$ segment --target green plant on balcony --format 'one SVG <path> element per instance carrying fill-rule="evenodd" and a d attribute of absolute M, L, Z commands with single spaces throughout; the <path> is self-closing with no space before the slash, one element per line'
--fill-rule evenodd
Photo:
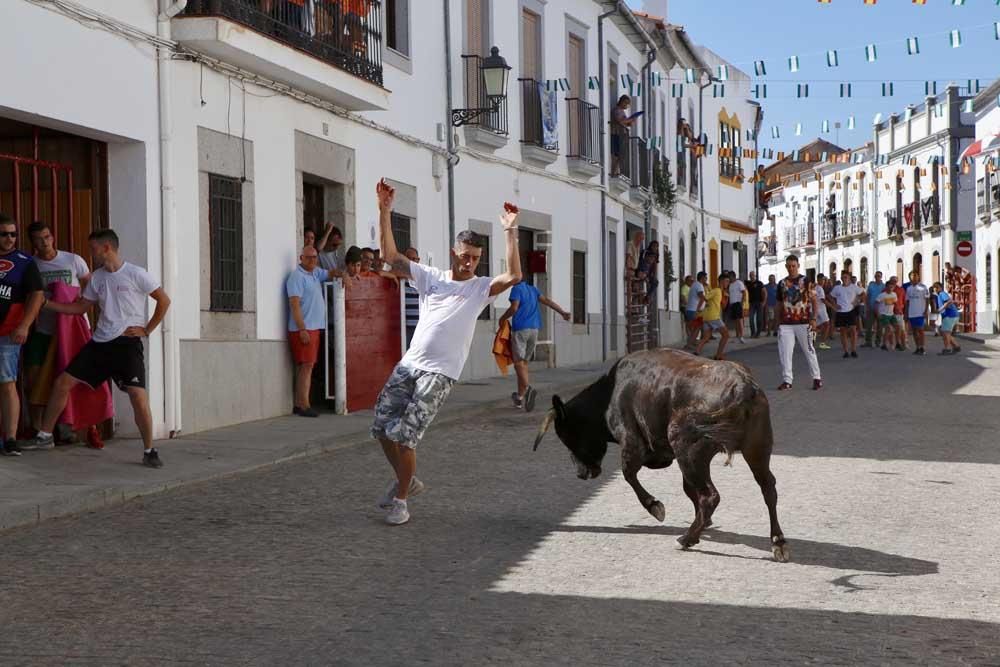
<path fill-rule="evenodd" d="M 668 247 L 665 251 L 664 272 L 664 283 L 665 293 L 669 298 L 671 286 L 676 280 L 673 268 L 673 258 L 671 250 Z"/>
<path fill-rule="evenodd" d="M 673 211 L 676 201 L 676 188 L 669 168 L 669 164 L 664 161 L 658 160 L 654 163 L 653 177 L 654 203 L 669 216 L 673 215 Z"/>

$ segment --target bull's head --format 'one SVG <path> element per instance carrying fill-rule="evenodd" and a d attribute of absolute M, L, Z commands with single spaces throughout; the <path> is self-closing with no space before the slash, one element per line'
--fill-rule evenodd
<path fill-rule="evenodd" d="M 601 463 L 607 451 L 607 439 L 603 425 L 595 426 L 593 414 L 579 414 L 573 407 L 573 400 L 567 406 L 558 395 L 554 395 L 552 401 L 553 407 L 547 414 L 535 439 L 534 450 L 536 450 L 549 428 L 554 424 L 557 435 L 570 451 L 571 457 L 576 467 L 576 473 L 579 478 L 584 480 L 598 477 L 601 472 Z M 603 423 L 603 415 L 596 415 Z"/>

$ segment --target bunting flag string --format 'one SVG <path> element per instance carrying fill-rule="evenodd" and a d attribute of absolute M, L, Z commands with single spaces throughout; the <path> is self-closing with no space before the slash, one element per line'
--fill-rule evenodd
<path fill-rule="evenodd" d="M 571 91 L 570 81 L 566 78 L 549 79 L 545 81 L 545 85 L 546 91 Z"/>
<path fill-rule="evenodd" d="M 596 76 L 588 76 L 588 89 L 593 90 L 601 90 L 600 82 L 600 78 Z"/>

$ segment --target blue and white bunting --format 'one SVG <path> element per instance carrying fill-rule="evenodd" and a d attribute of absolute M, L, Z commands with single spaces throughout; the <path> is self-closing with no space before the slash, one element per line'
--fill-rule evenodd
<path fill-rule="evenodd" d="M 876 44 L 870 44 L 865 47 L 865 53 L 867 62 L 872 63 L 876 62 L 877 58 L 877 48 Z M 1000 37 L 997 38 L 1000 39 Z"/>
<path fill-rule="evenodd" d="M 778 126 L 773 126 L 771 129 L 771 133 L 772 139 L 779 139 L 780 137 L 780 131 Z"/>
<path fill-rule="evenodd" d="M 962 111 L 966 113 L 972 113 L 974 110 L 974 103 L 973 99 L 968 99 L 964 101 Z"/>
<path fill-rule="evenodd" d="M 767 84 L 756 84 L 754 87 L 754 98 L 767 98 Z"/>
<path fill-rule="evenodd" d="M 995 40 L 1000 41 L 1000 22 L 994 22 L 994 30 Z"/>
<path fill-rule="evenodd" d="M 937 94 L 937 85 L 936 81 L 925 81 L 925 95 L 928 96 Z"/>
<path fill-rule="evenodd" d="M 852 84 L 848 83 L 840 83 L 840 98 L 848 98 L 852 97 Z"/>
<path fill-rule="evenodd" d="M 754 62 L 754 70 L 756 76 L 766 76 L 767 74 L 765 62 L 766 61 L 760 60 Z M 1000 39 L 1000 23 L 997 24 L 998 35 L 997 39 Z"/>
<path fill-rule="evenodd" d="M 671 86 L 671 97 L 677 98 L 683 97 L 684 93 L 684 84 L 674 83 Z"/>
<path fill-rule="evenodd" d="M 839 56 L 837 50 L 828 50 L 826 55 L 828 67 L 839 67 Z"/>
<path fill-rule="evenodd" d="M 874 116 L 873 123 L 873 125 L 878 125 L 882 122 L 883 114 L 880 112 Z"/>
<path fill-rule="evenodd" d="M 829 133 L 830 131 L 830 123 L 828 120 L 824 120 L 823 122 L 822 120 L 822 128 L 821 128 L 823 133 Z"/>
<path fill-rule="evenodd" d="M 600 90 L 600 78 L 596 76 L 589 76 L 588 79 L 588 89 L 593 90 Z"/>
<path fill-rule="evenodd" d="M 797 84 L 797 98 L 805 98 L 809 97 L 809 84 Z"/>
<path fill-rule="evenodd" d="M 798 72 L 800 68 L 800 62 L 798 56 L 792 56 L 788 58 L 788 67 L 790 72 Z"/>
<path fill-rule="evenodd" d="M 729 70 L 728 65 L 723 64 L 718 66 L 718 79 L 723 82 L 729 80 Z"/>
<path fill-rule="evenodd" d="M 696 78 L 695 69 L 691 68 L 685 68 L 685 78 L 686 82 L 692 84 L 696 82 Z"/>
<path fill-rule="evenodd" d="M 849 116 L 848 123 L 848 130 L 852 130 L 852 131 L 856 129 L 856 121 L 855 116 L 851 115 L 853 116 Z"/>
<path fill-rule="evenodd" d="M 950 42 L 951 48 L 960 48 L 962 45 L 962 39 L 960 30 L 956 29 L 950 30 Z"/>
<path fill-rule="evenodd" d="M 907 39 L 907 51 L 908 55 L 916 55 L 920 53 L 919 42 L 919 37 L 911 37 Z"/>
<path fill-rule="evenodd" d="M 795 130 L 795 136 L 802 136 L 802 123 L 796 123 Z"/>
<path fill-rule="evenodd" d="M 894 84 L 891 82 L 885 82 L 881 84 L 882 95 L 883 97 L 894 96 Z"/>
<path fill-rule="evenodd" d="M 725 85 L 719 84 L 713 84 L 713 98 L 725 97 Z"/>

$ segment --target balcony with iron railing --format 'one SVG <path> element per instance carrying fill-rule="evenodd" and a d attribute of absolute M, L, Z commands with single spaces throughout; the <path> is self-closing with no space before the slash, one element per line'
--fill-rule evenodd
<path fill-rule="evenodd" d="M 522 132 L 521 137 L 522 155 L 525 159 L 544 164 L 550 164 L 557 159 L 559 150 L 558 137 L 555 125 L 555 98 L 546 91 L 544 83 L 531 78 L 520 78 Z"/>
<path fill-rule="evenodd" d="M 476 55 L 462 55 L 465 104 L 468 108 L 485 110 L 464 123 L 469 140 L 484 144 L 494 148 L 499 148 L 506 145 L 509 131 L 508 97 L 490 97 L 487 93 L 483 69 L 484 57 Z"/>
<path fill-rule="evenodd" d="M 631 146 L 629 152 L 631 167 L 629 171 L 632 190 L 632 194 L 641 198 L 648 199 L 652 183 L 651 156 L 652 150 L 648 148 L 646 139 L 638 136 L 634 136 L 629 139 Z"/>
<path fill-rule="evenodd" d="M 566 152 L 569 171 L 590 178 L 600 174 L 601 155 L 600 108 L 580 98 L 567 98 L 567 135 L 568 147 Z"/>
<path fill-rule="evenodd" d="M 183 47 L 205 54 L 355 111 L 388 109 L 388 92 L 383 88 L 381 0 L 310 0 L 304 3 L 293 0 L 190 0 L 186 8 L 173 20 L 172 35 Z"/>
<path fill-rule="evenodd" d="M 773 235 L 761 238 L 759 245 L 759 250 L 762 257 L 775 257 L 777 254 L 777 237 Z"/>
<path fill-rule="evenodd" d="M 785 230 L 785 235 L 784 237 L 786 250 L 808 250 L 815 247 L 815 235 L 813 226 L 805 223 L 801 223 Z"/>

